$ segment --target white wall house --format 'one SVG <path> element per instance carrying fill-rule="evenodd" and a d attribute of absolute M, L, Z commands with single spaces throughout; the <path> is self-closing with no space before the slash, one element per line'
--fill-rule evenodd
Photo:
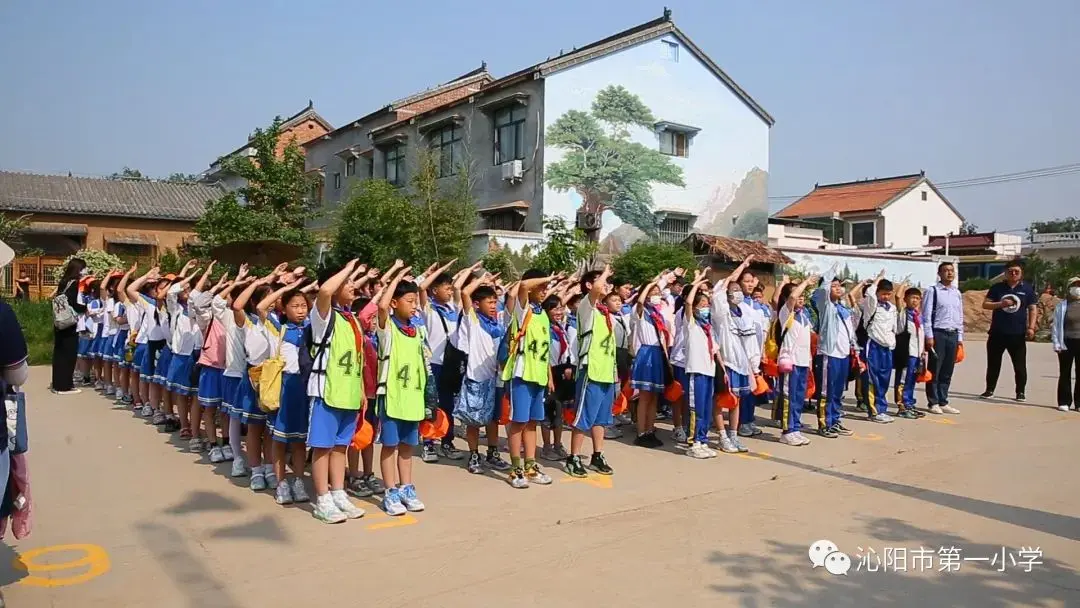
<path fill-rule="evenodd" d="M 930 235 L 954 233 L 958 234 L 964 221 L 963 217 L 923 173 L 909 175 L 836 184 L 818 185 L 809 193 L 774 215 L 778 219 L 802 222 L 822 230 L 828 241 L 867 248 L 914 250 L 928 245 Z"/>

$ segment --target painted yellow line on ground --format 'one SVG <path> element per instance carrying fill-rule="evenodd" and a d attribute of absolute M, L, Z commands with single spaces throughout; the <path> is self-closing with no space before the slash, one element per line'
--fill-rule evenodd
<path fill-rule="evenodd" d="M 949 418 L 937 416 L 925 416 L 923 420 L 938 424 L 953 425 L 957 424 L 956 422 Z"/>
<path fill-rule="evenodd" d="M 381 518 L 373 518 L 379 523 L 372 523 L 367 526 L 367 530 L 381 530 L 393 528 L 402 527 L 419 523 L 419 520 L 410 514 L 399 516 L 391 517 L 385 514 L 381 514 Z M 383 519 L 385 521 L 378 521 L 379 519 Z"/>
<path fill-rule="evenodd" d="M 613 486 L 613 477 L 608 475 L 591 475 L 584 478 L 579 478 L 569 477 L 562 479 L 561 483 L 580 483 L 603 489 L 611 489 Z"/>
<path fill-rule="evenodd" d="M 108 572 L 111 568 L 111 562 L 105 549 L 97 545 L 89 544 L 70 544 L 43 547 L 23 552 L 12 561 L 12 567 L 19 571 L 26 572 L 27 576 L 17 582 L 22 585 L 40 587 L 57 587 L 81 584 Z M 45 555 L 68 552 L 77 553 L 81 552 L 82 557 L 67 562 L 40 564 L 35 561 Z M 68 577 L 39 576 L 35 573 L 53 573 L 84 568 L 86 572 Z"/>
<path fill-rule="evenodd" d="M 883 439 L 883 436 L 879 435 L 875 433 L 869 433 L 863 434 L 856 432 L 851 436 L 855 439 L 865 441 L 878 441 Z"/>
<path fill-rule="evenodd" d="M 744 453 L 739 453 L 735 455 L 745 459 L 762 459 L 762 460 L 771 458 L 771 454 L 766 452 L 748 452 Z"/>

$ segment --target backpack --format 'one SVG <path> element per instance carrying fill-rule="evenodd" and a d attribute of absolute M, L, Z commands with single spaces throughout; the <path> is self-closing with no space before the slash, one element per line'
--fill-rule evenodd
<path fill-rule="evenodd" d="M 73 281 L 69 281 L 69 283 L 53 297 L 52 302 L 54 325 L 55 328 L 61 330 L 74 326 L 77 322 L 77 314 L 71 304 L 66 294 L 67 289 L 70 287 Z"/>
<path fill-rule="evenodd" d="M 529 306 L 517 333 L 506 331 L 500 343 L 497 352 L 497 362 L 500 369 L 505 368 L 505 364 L 515 355 L 518 353 L 522 339 L 524 338 L 527 327 L 532 315 L 532 310 Z"/>
<path fill-rule="evenodd" d="M 270 357 L 262 362 L 257 385 L 260 409 L 269 413 L 275 412 L 280 408 L 282 380 L 285 364 L 281 352 L 285 336 L 286 327 L 282 326 L 277 342 L 277 346 L 273 349 Z"/>

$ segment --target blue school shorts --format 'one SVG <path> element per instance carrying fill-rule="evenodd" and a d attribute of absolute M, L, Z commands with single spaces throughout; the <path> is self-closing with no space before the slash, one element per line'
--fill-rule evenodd
<path fill-rule="evenodd" d="M 166 378 L 166 388 L 173 393 L 186 396 L 195 393 L 195 389 L 190 386 L 191 382 L 192 368 L 194 364 L 193 356 L 191 354 L 185 355 L 175 354 L 170 357 L 170 362 Z"/>
<path fill-rule="evenodd" d="M 236 399 L 240 382 L 243 378 L 235 376 L 230 376 L 223 373 L 222 377 L 221 406 L 222 411 L 226 414 L 232 416 L 236 407 Z"/>
<path fill-rule="evenodd" d="M 207 366 L 204 366 L 200 372 L 198 388 L 197 392 L 199 404 L 204 408 L 216 408 L 222 405 L 222 399 L 224 383 L 223 380 L 223 370 Z"/>
<path fill-rule="evenodd" d="M 167 388 L 169 366 L 170 366 L 173 353 L 169 347 L 165 346 L 158 354 L 157 360 L 154 366 L 152 377 L 152 381 L 157 384 Z"/>
<path fill-rule="evenodd" d="M 613 423 L 612 409 L 618 384 L 589 381 L 587 366 L 583 366 L 579 372 L 576 387 L 576 412 L 573 426 L 582 432 L 589 432 L 594 426 L 609 426 Z"/>
<path fill-rule="evenodd" d="M 419 442 L 419 421 L 405 421 L 389 417 L 385 412 L 383 407 L 380 407 L 380 418 L 379 443 L 388 447 L 395 447 L 402 445 L 417 446 Z"/>
<path fill-rule="evenodd" d="M 78 349 L 77 354 L 78 358 L 85 358 L 89 355 L 92 339 L 88 336 L 79 336 L 78 341 Z"/>
<path fill-rule="evenodd" d="M 279 408 L 275 415 L 275 419 L 271 431 L 273 440 L 282 443 L 302 443 L 306 441 L 310 414 L 310 404 L 306 391 L 307 387 L 302 375 L 298 373 L 285 373 L 282 377 L 282 389 Z"/>
<path fill-rule="evenodd" d="M 335 447 L 348 446 L 356 429 L 358 411 L 335 408 L 327 405 L 323 399 L 315 397 L 311 399 L 310 413 L 308 423 L 307 440 L 308 446 L 313 448 L 330 449 Z"/>
<path fill-rule="evenodd" d="M 544 420 L 544 402 L 547 387 L 543 386 L 515 377 L 511 380 L 509 396 L 511 413 L 510 418 L 512 422 L 521 423 Z"/>

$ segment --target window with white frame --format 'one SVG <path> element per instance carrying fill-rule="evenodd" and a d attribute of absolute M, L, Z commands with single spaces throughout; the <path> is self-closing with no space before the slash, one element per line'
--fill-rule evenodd
<path fill-rule="evenodd" d="M 850 222 L 851 242 L 852 245 L 872 245 L 876 244 L 876 221 L 865 221 L 863 222 Z"/>
<path fill-rule="evenodd" d="M 661 121 L 654 124 L 654 129 L 657 134 L 659 142 L 659 151 L 665 155 L 685 158 L 689 156 L 689 151 L 693 138 L 700 132 L 700 128 L 667 121 Z"/>
<path fill-rule="evenodd" d="M 667 40 L 663 40 L 662 43 L 664 51 L 664 57 L 670 61 L 675 62 L 679 62 L 679 44 L 676 42 Z"/>

